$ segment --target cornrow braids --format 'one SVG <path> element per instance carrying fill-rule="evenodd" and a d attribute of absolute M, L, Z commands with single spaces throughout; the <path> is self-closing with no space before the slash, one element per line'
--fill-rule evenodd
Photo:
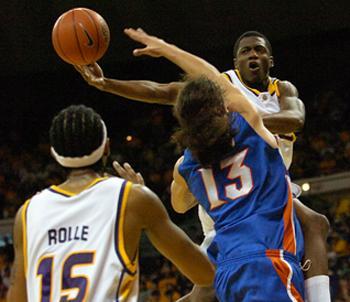
<path fill-rule="evenodd" d="M 103 140 L 103 129 L 102 120 L 99 114 L 92 109 L 83 105 L 72 105 L 60 111 L 53 119 L 50 130 L 50 141 L 51 145 L 59 155 L 66 157 L 79 157 L 90 154 L 100 146 Z"/>

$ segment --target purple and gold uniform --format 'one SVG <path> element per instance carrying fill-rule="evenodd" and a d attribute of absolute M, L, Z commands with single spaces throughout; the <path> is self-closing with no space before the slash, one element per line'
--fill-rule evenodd
<path fill-rule="evenodd" d="M 208 254 L 217 266 L 215 285 L 218 298 L 222 301 L 232 302 L 261 301 L 277 302 L 290 301 L 303 301 L 303 275 L 299 265 L 303 252 L 303 239 L 301 229 L 293 210 L 293 204 L 288 173 L 278 149 L 273 149 L 255 132 L 241 115 L 236 113 L 231 115 L 232 121 L 232 126 L 237 132 L 231 154 L 215 164 L 210 168 L 203 168 L 193 157 L 189 150 L 185 151 L 183 162 L 179 165 L 179 171 L 186 181 L 191 192 L 215 222 L 216 235 L 208 250 Z"/>
<path fill-rule="evenodd" d="M 124 245 L 123 228 L 126 204 L 132 183 L 116 177 L 109 178 L 98 178 L 79 194 L 72 193 L 55 186 L 46 189 L 37 194 L 25 204 L 23 212 L 24 240 L 24 253 L 28 302 L 40 302 L 67 301 L 88 302 L 103 301 L 136 302 L 138 298 L 138 268 L 137 261 L 128 258 Z"/>

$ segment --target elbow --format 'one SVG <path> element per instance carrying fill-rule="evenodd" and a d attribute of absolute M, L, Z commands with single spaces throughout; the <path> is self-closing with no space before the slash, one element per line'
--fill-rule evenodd
<path fill-rule="evenodd" d="M 323 239 L 324 238 L 327 238 L 328 235 L 330 230 L 330 224 L 328 219 L 326 216 L 313 211 L 311 215 L 310 214 L 306 222 L 304 222 L 305 226 L 305 232 L 313 236 L 317 235 L 321 235 Z"/>
<path fill-rule="evenodd" d="M 174 211 L 178 213 L 179 214 L 185 214 L 187 211 L 187 209 L 179 208 L 175 208 L 174 206 Z"/>
<path fill-rule="evenodd" d="M 317 212 L 317 217 L 313 218 L 315 219 L 314 226 L 316 228 L 318 224 L 319 231 L 324 239 L 325 238 L 328 236 L 330 229 L 330 224 L 328 219 L 325 215 L 319 214 Z"/>
<path fill-rule="evenodd" d="M 189 208 L 178 204 L 172 197 L 171 201 L 172 207 L 174 211 L 180 214 L 183 214 L 187 212 L 188 209 Z"/>
<path fill-rule="evenodd" d="M 291 117 L 290 122 L 291 126 L 292 124 L 294 129 L 292 132 L 296 131 L 300 131 L 303 129 L 305 121 L 305 116 L 304 112 L 300 111 L 294 111 L 290 117 Z"/>
<path fill-rule="evenodd" d="M 305 117 L 302 115 L 298 116 L 296 116 L 295 119 L 295 131 L 301 131 L 303 129 L 305 121 Z"/>

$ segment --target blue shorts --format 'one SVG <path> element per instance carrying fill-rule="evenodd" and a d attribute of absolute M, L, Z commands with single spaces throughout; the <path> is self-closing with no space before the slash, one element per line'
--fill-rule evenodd
<path fill-rule="evenodd" d="M 304 281 L 303 274 L 295 256 L 281 250 L 267 250 L 267 251 L 244 255 L 243 257 L 228 260 L 218 263 L 215 280 L 215 287 L 217 296 L 220 302 L 294 302 L 302 302 L 304 295 Z"/>

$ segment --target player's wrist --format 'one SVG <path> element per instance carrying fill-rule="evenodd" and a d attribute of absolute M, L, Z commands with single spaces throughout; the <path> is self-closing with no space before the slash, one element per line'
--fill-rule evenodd
<path fill-rule="evenodd" d="M 97 88 L 103 91 L 113 91 L 115 87 L 115 80 L 109 79 L 111 78 L 102 77 L 96 84 Z"/>

